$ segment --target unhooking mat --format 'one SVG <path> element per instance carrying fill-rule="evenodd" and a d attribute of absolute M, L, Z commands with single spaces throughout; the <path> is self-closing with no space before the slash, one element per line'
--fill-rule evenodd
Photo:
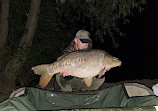
<path fill-rule="evenodd" d="M 10 98 L 0 103 L 0 111 L 27 111 L 48 110 L 81 110 L 92 111 L 94 110 L 113 111 L 156 111 L 156 109 L 152 106 L 158 106 L 158 97 L 154 95 L 140 96 L 129 97 L 125 88 L 124 84 L 120 84 L 115 86 L 104 89 L 100 91 L 96 94 L 67 94 L 59 93 L 41 89 L 35 88 L 30 87 L 25 89 L 25 92 L 23 96 Z"/>

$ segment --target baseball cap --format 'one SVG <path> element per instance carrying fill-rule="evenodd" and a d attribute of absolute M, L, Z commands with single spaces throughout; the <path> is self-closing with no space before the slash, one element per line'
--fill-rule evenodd
<path fill-rule="evenodd" d="M 89 39 L 90 33 L 88 31 L 84 30 L 80 30 L 76 33 L 76 37 L 78 40 L 79 38 L 81 42 L 84 43 L 89 43 L 90 41 L 90 37 Z"/>

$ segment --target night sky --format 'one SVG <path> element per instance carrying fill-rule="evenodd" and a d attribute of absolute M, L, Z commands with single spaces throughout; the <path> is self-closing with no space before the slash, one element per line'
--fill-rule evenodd
<path fill-rule="evenodd" d="M 132 19 L 131 23 L 129 24 L 132 24 L 126 28 L 128 28 L 128 32 L 125 38 L 121 43 L 119 48 L 116 50 L 115 55 L 122 60 L 122 66 L 117 68 L 112 69 L 108 72 L 107 73 L 106 77 L 106 81 L 117 81 L 135 79 L 158 79 L 158 31 L 158 0 L 147 0 L 147 5 L 145 11 L 140 14 L 136 13 Z"/>

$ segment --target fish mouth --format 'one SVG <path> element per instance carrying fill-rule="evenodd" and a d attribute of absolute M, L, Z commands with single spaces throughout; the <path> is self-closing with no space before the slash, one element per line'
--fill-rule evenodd
<path fill-rule="evenodd" d="M 118 65 L 120 67 L 122 63 L 121 61 Z"/>
<path fill-rule="evenodd" d="M 122 62 L 119 63 L 113 66 L 114 67 L 120 67 L 122 63 Z"/>

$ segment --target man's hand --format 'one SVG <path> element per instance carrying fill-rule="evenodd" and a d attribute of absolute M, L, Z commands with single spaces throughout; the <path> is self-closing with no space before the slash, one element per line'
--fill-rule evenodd
<path fill-rule="evenodd" d="M 62 72 L 63 77 L 68 76 L 70 76 L 72 74 L 68 71 L 60 71 L 61 74 Z"/>

